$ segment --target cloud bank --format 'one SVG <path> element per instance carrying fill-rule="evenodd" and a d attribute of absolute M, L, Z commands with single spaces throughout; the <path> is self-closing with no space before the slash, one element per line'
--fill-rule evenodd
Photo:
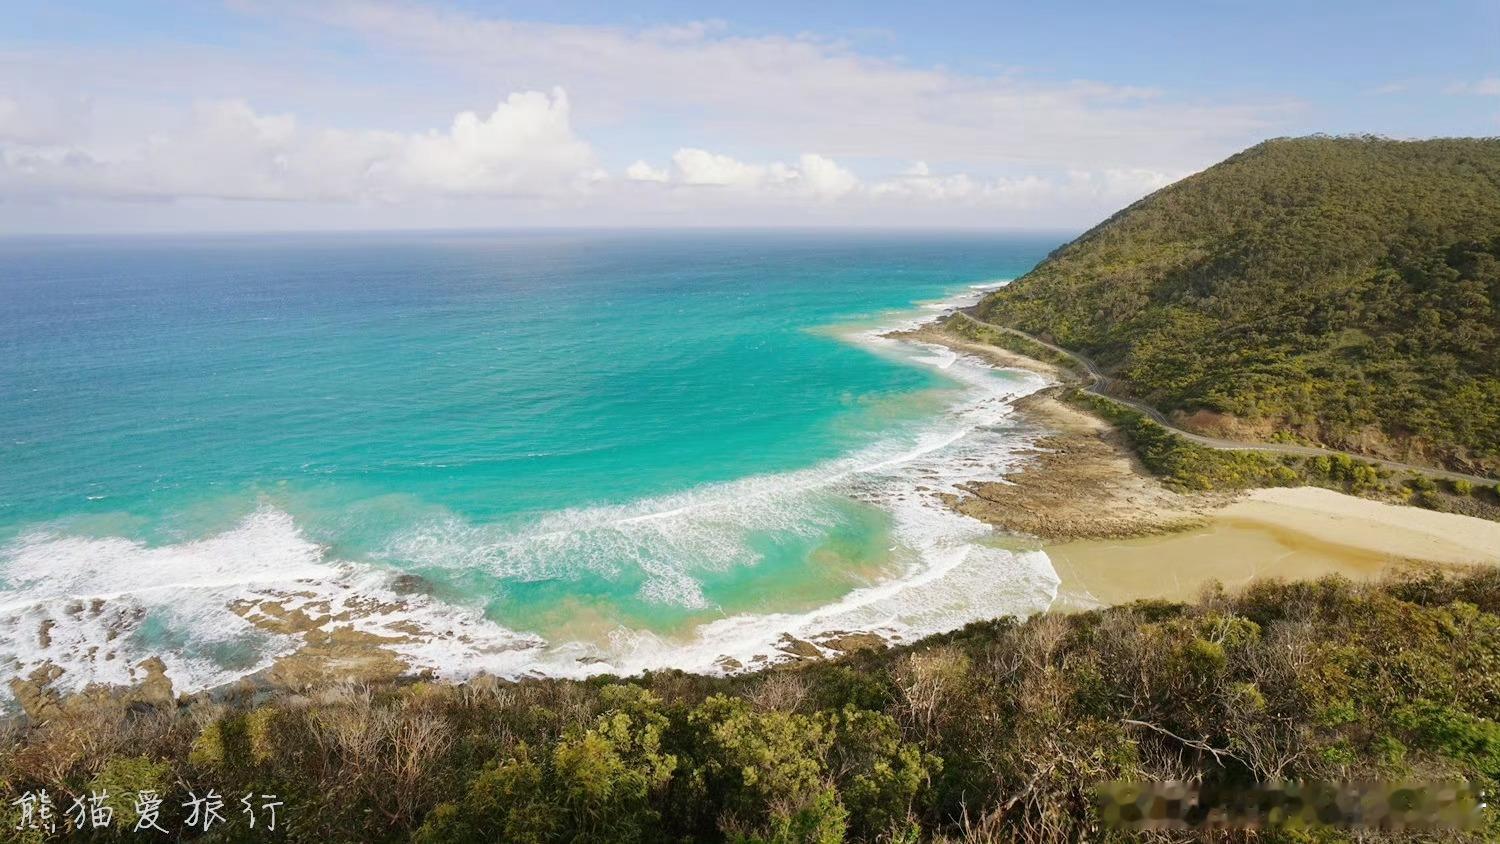
<path fill-rule="evenodd" d="M 964 206 L 1021 209 L 1041 207 L 1050 203 L 1103 201 L 1108 202 L 1131 201 L 1167 185 L 1183 175 L 1142 169 L 1114 169 L 1095 172 L 1073 170 L 1061 178 L 1036 177 L 979 179 L 962 172 L 939 174 L 923 161 L 917 161 L 897 173 L 872 181 L 863 180 L 831 158 L 805 152 L 794 162 L 748 163 L 700 149 L 683 147 L 672 156 L 670 169 L 638 160 L 625 170 L 625 180 L 651 186 L 655 190 L 685 194 L 707 188 L 764 200 L 807 199 L 827 204 L 839 202 L 864 205 L 908 206 L 912 203 L 959 204 Z"/>
<path fill-rule="evenodd" d="M 593 147 L 573 130 L 568 94 L 560 89 L 511 93 L 485 115 L 470 110 L 457 114 L 446 128 L 410 133 L 305 126 L 295 115 L 261 113 L 240 99 L 195 104 L 176 124 L 115 144 L 113 152 L 50 141 L 12 100 L 0 100 L 0 184 L 10 196 L 106 198 L 120 200 L 166 200 L 184 198 L 231 200 L 400 203 L 421 198 L 531 197 L 558 200 L 632 201 L 670 196 L 675 203 L 710 197 L 714 202 L 771 205 L 805 202 L 827 207 L 959 203 L 972 207 L 1035 208 L 1053 202 L 1133 199 L 1171 182 L 1177 174 L 1141 169 L 1068 172 L 1064 177 L 976 178 L 962 172 L 939 174 L 921 160 L 885 177 L 865 179 L 829 156 L 807 152 L 789 161 L 747 162 L 725 154 L 692 147 L 678 148 L 661 167 L 640 159 L 613 175 L 601 166 Z"/>
<path fill-rule="evenodd" d="M 299 10 L 327 26 L 354 33 L 388 48 L 481 80 L 521 81 L 534 86 L 559 84 L 600 107 L 599 121 L 634 120 L 644 113 L 701 120 L 716 136 L 709 140 L 777 149 L 794 137 L 798 147 L 838 158 L 917 159 L 1053 166 L 1179 169 L 1186 164 L 1201 166 L 1243 146 L 1245 138 L 1265 131 L 1288 104 L 1178 101 L 1157 89 L 1084 80 L 1042 81 L 1011 70 L 987 76 L 910 65 L 858 53 L 842 42 L 809 35 L 740 36 L 719 25 L 637 29 L 502 20 L 376 0 L 356 0 Z"/>
<path fill-rule="evenodd" d="M 572 131 L 567 93 L 557 88 L 549 94 L 535 91 L 511 94 L 484 117 L 470 110 L 457 114 L 446 129 L 409 134 L 386 131 L 304 127 L 293 114 L 260 114 L 244 101 L 230 100 L 195 104 L 177 124 L 131 139 L 116 138 L 112 150 L 26 138 L 24 114 L 0 100 L 0 137 L 11 140 L 0 148 L 0 187 L 11 193 L 49 196 L 102 196 L 124 199 L 216 198 L 229 200 L 396 201 L 422 195 L 543 195 L 582 190 L 603 177 L 592 148 Z"/>
<path fill-rule="evenodd" d="M 323 209 L 312 217 L 337 221 L 344 209 L 373 209 L 381 224 L 653 224 L 930 224 L 1078 227 L 1267 135 L 1287 103 L 1190 102 L 1149 88 L 1075 80 L 1039 80 L 1018 72 L 964 73 L 864 55 L 843 42 L 814 36 L 738 35 L 720 23 L 646 28 L 544 24 L 367 0 L 315 4 L 243 3 L 263 21 L 305 37 L 351 39 L 393 72 L 328 67 L 328 58 L 200 45 L 167 46 L 148 55 L 97 48 L 0 53 L 0 224 L 22 218 L 67 220 L 69 203 L 89 206 L 92 220 L 133 217 L 108 205 L 194 206 L 176 219 L 277 217 L 292 204 Z M 278 211 L 246 211 L 257 203 L 281 205 Z"/>

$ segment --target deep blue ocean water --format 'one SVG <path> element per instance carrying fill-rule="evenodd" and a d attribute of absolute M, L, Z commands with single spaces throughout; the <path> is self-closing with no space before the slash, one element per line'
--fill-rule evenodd
<path fill-rule="evenodd" d="M 932 458 L 976 442 L 955 419 L 1020 383 L 1009 373 L 947 371 L 952 361 L 870 340 L 870 328 L 907 319 L 916 306 L 1024 273 L 1064 237 L 975 234 L 703 232 L 538 232 L 0 240 L 0 614 L 23 640 L 50 618 L 49 642 L 19 646 L 0 665 L 6 675 L 49 658 L 108 679 L 111 673 L 69 651 L 121 639 L 135 647 L 117 663 L 163 647 L 180 653 L 176 679 L 256 666 L 286 643 L 221 612 L 226 596 L 317 580 L 339 581 L 342 599 L 397 572 L 421 575 L 404 583 L 433 604 L 470 613 L 449 632 L 460 640 L 487 622 L 518 634 L 590 642 L 672 634 L 734 615 L 805 611 L 913 569 L 921 540 L 903 539 L 902 505 L 865 470 L 888 454 Z M 68 607 L 81 599 L 109 604 L 86 620 Z M 921 443 L 958 435 L 935 452 Z"/>

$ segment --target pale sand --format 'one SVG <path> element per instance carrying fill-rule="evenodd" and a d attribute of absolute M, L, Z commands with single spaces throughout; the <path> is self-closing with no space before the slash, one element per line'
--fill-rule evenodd
<path fill-rule="evenodd" d="M 1335 573 L 1356 580 L 1369 580 L 1412 564 L 1500 565 L 1500 523 L 1355 497 L 1320 488 L 1261 489 L 1235 497 L 1179 494 L 1166 488 L 1142 468 L 1109 423 L 1039 393 L 1017 403 L 1017 412 L 1051 433 L 1040 441 L 1041 451 L 1001 483 L 969 484 L 968 495 L 951 502 L 956 509 L 1008 532 L 1039 537 L 1061 579 L 1056 610 L 1081 609 L 1145 598 L 1192 600 L 1213 580 L 1232 590 L 1259 578 L 1309 579 Z M 909 339 L 944 344 L 959 351 L 983 355 L 996 365 L 1028 368 L 1058 379 L 1065 376 L 1054 367 L 946 332 L 935 324 L 909 334 Z"/>
<path fill-rule="evenodd" d="M 1084 540 L 1044 546 L 1062 581 L 1055 609 L 1086 609 L 1144 598 L 1190 600 L 1215 579 L 1231 590 L 1258 578 L 1310 579 L 1334 573 L 1356 580 L 1369 580 L 1414 562 L 1444 565 L 1500 565 L 1500 523 L 1358 498 L 1319 488 L 1261 489 L 1208 514 L 1206 524 L 1177 534 L 1121 540 Z"/>

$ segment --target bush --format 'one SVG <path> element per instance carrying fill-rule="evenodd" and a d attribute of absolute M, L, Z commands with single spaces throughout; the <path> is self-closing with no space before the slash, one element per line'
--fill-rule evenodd
<path fill-rule="evenodd" d="M 141 817 L 137 811 L 136 798 L 141 792 L 152 792 L 164 798 L 171 793 L 173 784 L 173 765 L 166 761 L 155 761 L 143 756 L 110 759 L 88 784 L 88 792 L 110 795 L 104 802 L 112 811 L 116 825 L 131 829 Z"/>
<path fill-rule="evenodd" d="M 1309 583 L 1257 582 L 1240 594 L 1212 593 L 1196 604 L 1148 602 L 1079 614 L 983 623 L 896 649 L 718 679 L 665 672 L 636 679 L 336 687 L 299 695 L 274 690 L 240 700 L 187 702 L 156 715 L 103 714 L 20 725 L 0 751 L 0 777 L 17 792 L 46 787 L 64 809 L 67 794 L 107 790 L 119 823 L 134 823 L 133 794 L 148 789 L 168 797 L 174 825 L 181 784 L 217 788 L 230 810 L 245 791 L 280 794 L 288 840 L 315 842 L 742 842 L 1118 840 L 1102 829 L 1093 789 L 1115 780 L 1191 779 L 1213 789 L 1266 779 L 1464 778 L 1492 788 L 1500 782 L 1500 573 L 1491 569 L 1456 577 L 1431 570 L 1373 586 L 1332 578 Z M 72 765 L 68 747 L 89 742 L 114 748 L 97 768 Z M 1500 814 L 1487 807 L 1480 827 L 1466 840 L 1500 840 Z M 1261 832 L 1267 841 L 1291 840 L 1292 830 Z"/>
<path fill-rule="evenodd" d="M 1264 486 L 1285 486 L 1297 483 L 1301 475 L 1265 452 L 1224 450 L 1198 445 L 1168 430 L 1135 410 L 1106 398 L 1078 390 L 1064 393 L 1064 398 L 1098 414 L 1119 428 L 1148 470 L 1163 477 L 1171 485 L 1182 489 L 1199 491 L 1240 489 Z"/>
<path fill-rule="evenodd" d="M 1436 482 L 1431 478 L 1426 476 L 1419 475 L 1408 479 L 1406 482 L 1406 486 L 1413 491 L 1419 494 L 1426 494 L 1430 495 L 1436 493 L 1437 489 Z"/>

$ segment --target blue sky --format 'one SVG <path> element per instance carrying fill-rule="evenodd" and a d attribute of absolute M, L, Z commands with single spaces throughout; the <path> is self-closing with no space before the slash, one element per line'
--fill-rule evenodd
<path fill-rule="evenodd" d="M 534 3 L 236 0 L 230 2 L 0 3 L 0 225 L 11 232 L 564 225 L 839 225 L 1081 228 L 1134 199 L 1269 136 L 1366 132 L 1402 137 L 1500 134 L 1500 0 L 1436 3 L 854 3 Z"/>

